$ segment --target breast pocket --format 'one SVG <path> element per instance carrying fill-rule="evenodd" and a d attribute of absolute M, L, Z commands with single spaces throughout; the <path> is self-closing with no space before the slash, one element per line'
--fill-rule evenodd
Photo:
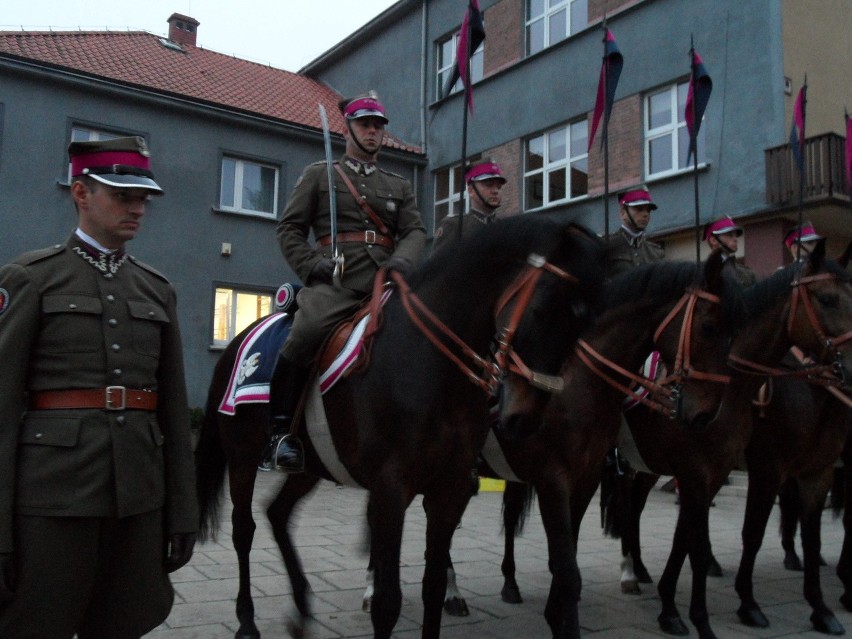
<path fill-rule="evenodd" d="M 169 318 L 164 308 L 153 302 L 146 300 L 128 300 L 128 306 L 132 326 L 134 350 L 140 354 L 156 358 L 160 354 L 162 329 L 169 324 Z"/>
<path fill-rule="evenodd" d="M 80 294 L 65 294 L 61 295 L 45 295 L 42 299 L 42 329 L 40 333 L 41 348 L 47 352 L 58 353 L 83 353 L 96 352 L 102 343 L 102 305 L 99 298 Z"/>

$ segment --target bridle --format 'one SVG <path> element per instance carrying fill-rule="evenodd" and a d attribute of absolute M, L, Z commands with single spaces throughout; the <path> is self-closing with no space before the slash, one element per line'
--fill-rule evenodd
<path fill-rule="evenodd" d="M 411 321 L 443 355 L 456 365 L 471 382 L 490 396 L 495 394 L 508 370 L 523 377 L 532 384 L 542 387 L 555 383 L 554 377 L 530 370 L 514 350 L 512 344 L 519 325 L 529 305 L 539 280 L 546 271 L 571 284 L 579 283 L 578 278 L 549 262 L 542 255 L 530 254 L 524 267 L 498 300 L 495 310 L 495 317 L 499 318 L 510 305 L 514 303 L 504 326 L 499 329 L 494 339 L 495 348 L 490 357 L 480 355 L 470 347 L 437 317 L 414 293 L 400 273 L 391 270 L 389 274 L 401 296 L 402 303 Z M 386 277 L 383 267 L 377 275 L 376 282 Z M 446 340 L 454 344 L 456 352 L 447 345 Z"/>
<path fill-rule="evenodd" d="M 811 283 L 838 278 L 832 272 L 800 277 L 791 283 L 791 294 L 790 309 L 787 320 L 787 334 L 792 342 L 796 314 L 799 306 L 803 308 L 809 323 L 823 347 L 819 357 L 821 364 L 806 365 L 800 369 L 791 370 L 765 366 L 733 354 L 729 354 L 729 366 L 740 372 L 756 375 L 766 375 L 770 377 L 801 377 L 812 383 L 835 388 L 845 387 L 849 384 L 848 373 L 842 363 L 843 354 L 840 349 L 841 345 L 852 339 L 852 330 L 838 336 L 829 336 L 823 328 L 816 313 L 814 306 L 806 289 Z"/>
<path fill-rule="evenodd" d="M 662 334 L 682 311 L 683 313 L 677 351 L 672 372 L 659 380 L 650 379 L 625 369 L 604 356 L 593 348 L 585 340 L 579 339 L 575 351 L 579 358 L 588 368 L 612 387 L 672 419 L 678 418 L 682 412 L 682 387 L 687 380 L 692 379 L 726 384 L 730 382 L 730 376 L 698 371 L 691 364 L 692 336 L 696 305 L 700 299 L 715 305 L 720 303 L 720 297 L 700 289 L 689 288 L 655 330 L 653 342 L 656 344 Z M 633 386 L 618 382 L 597 364 L 631 381 Z M 647 394 L 635 390 L 636 385 L 646 390 Z"/>

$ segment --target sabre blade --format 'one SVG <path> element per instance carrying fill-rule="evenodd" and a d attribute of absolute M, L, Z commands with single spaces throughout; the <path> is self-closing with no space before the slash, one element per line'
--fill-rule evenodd
<path fill-rule="evenodd" d="M 330 133 L 326 111 L 323 105 L 319 104 L 319 110 L 323 133 L 329 195 L 331 248 L 333 257 L 337 263 L 339 257 L 337 239 L 337 217 L 336 194 L 334 186 L 333 169 L 333 162 Z"/>

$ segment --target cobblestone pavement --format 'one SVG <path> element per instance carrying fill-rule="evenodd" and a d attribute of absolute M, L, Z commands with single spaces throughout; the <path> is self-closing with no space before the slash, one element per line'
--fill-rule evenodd
<path fill-rule="evenodd" d="M 459 585 L 472 611 L 468 618 L 443 617 L 442 637 L 449 639 L 495 638 L 504 639 L 551 637 L 543 615 L 549 581 L 545 535 L 536 509 L 516 545 L 518 580 L 525 603 L 513 606 L 500 600 L 503 538 L 501 528 L 501 492 L 481 492 L 473 498 L 452 543 Z M 314 621 L 304 633 L 307 639 L 372 637 L 369 615 L 360 611 L 367 560 L 362 544 L 366 492 L 324 484 L 300 508 L 294 533 L 313 592 Z M 710 523 L 714 553 L 725 571 L 723 577 L 708 579 L 708 605 L 714 630 L 721 639 L 781 637 L 818 637 L 809 623 L 810 607 L 803 601 L 801 574 L 783 570 L 776 507 L 757 563 L 755 594 L 772 625 L 764 630 L 743 627 L 734 614 L 739 604 L 733 585 L 741 547 L 740 532 L 745 501 L 743 488 L 725 487 L 715 501 Z M 584 638 L 640 639 L 665 637 L 656 623 L 660 602 L 654 585 L 643 587 L 643 595 L 621 595 L 619 584 L 620 544 L 601 535 L 596 499 L 583 524 L 578 551 L 584 586 L 579 612 Z M 174 608 L 165 623 L 144 639 L 231 639 L 237 628 L 234 603 L 238 587 L 236 556 L 230 540 L 230 504 L 226 506 L 218 541 L 199 544 L 191 563 L 173 575 L 177 594 Z M 286 620 L 293 611 L 289 585 L 263 509 L 284 478 L 277 474 L 260 474 L 256 493 L 255 514 L 258 525 L 252 552 L 252 588 L 259 628 L 264 639 L 287 638 Z M 423 569 L 425 522 L 419 498 L 407 512 L 401 562 L 404 602 L 393 637 L 411 639 L 418 637 L 422 610 L 419 587 Z M 642 520 L 643 557 L 654 578 L 659 578 L 667 558 L 678 510 L 673 494 L 654 489 Z M 842 590 L 834 572 L 842 541 L 842 526 L 827 509 L 823 515 L 823 555 L 829 565 L 822 573 L 825 598 L 845 627 L 852 628 L 852 616 L 837 603 Z M 680 580 L 677 601 L 685 620 L 688 614 L 691 572 L 687 563 Z"/>

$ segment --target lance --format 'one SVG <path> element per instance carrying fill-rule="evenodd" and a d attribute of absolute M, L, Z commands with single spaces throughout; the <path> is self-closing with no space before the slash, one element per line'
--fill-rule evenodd
<path fill-rule="evenodd" d="M 330 224 L 331 245 L 332 257 L 335 263 L 333 274 L 333 279 L 335 286 L 340 286 L 344 268 L 344 255 L 339 251 L 337 239 L 337 207 L 333 173 L 333 159 L 331 147 L 331 139 L 327 116 L 324 105 L 318 104 L 323 133 L 326 164 L 329 194 Z"/>

